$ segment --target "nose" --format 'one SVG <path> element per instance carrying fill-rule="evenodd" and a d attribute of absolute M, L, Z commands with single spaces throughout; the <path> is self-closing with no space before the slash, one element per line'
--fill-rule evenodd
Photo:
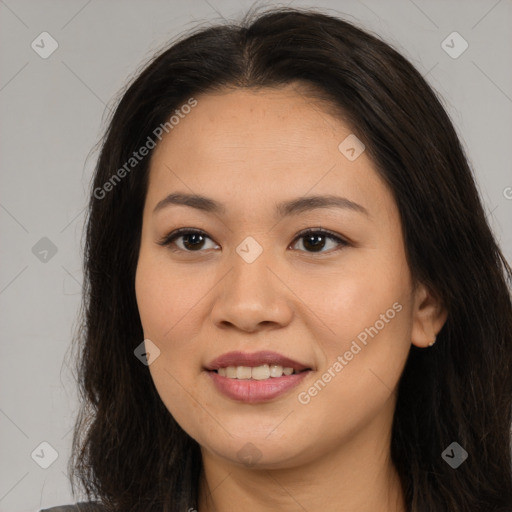
<path fill-rule="evenodd" d="M 247 332 L 253 332 L 264 329 L 274 329 L 288 325 L 293 317 L 292 298 L 293 294 L 287 286 L 284 277 L 279 272 L 270 252 L 264 251 L 255 261 L 248 263 L 234 250 L 230 259 L 231 269 L 215 289 L 217 294 L 211 313 L 212 320 L 217 327 L 224 329 L 232 327 Z"/>

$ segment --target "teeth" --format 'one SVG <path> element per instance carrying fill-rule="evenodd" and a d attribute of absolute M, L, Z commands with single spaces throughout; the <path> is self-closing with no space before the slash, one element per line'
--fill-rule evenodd
<path fill-rule="evenodd" d="M 236 378 L 240 380 L 250 379 L 251 377 L 251 368 L 249 367 L 240 366 L 236 367 Z"/>
<path fill-rule="evenodd" d="M 282 376 L 283 372 L 283 367 L 279 365 L 271 365 L 270 368 L 270 376 L 273 377 L 278 377 Z"/>
<path fill-rule="evenodd" d="M 289 367 L 284 368 L 279 365 L 271 365 L 265 364 L 257 367 L 236 366 L 231 366 L 223 368 L 218 368 L 217 373 L 221 376 L 242 380 L 254 379 L 255 380 L 265 380 L 269 378 L 276 378 L 284 375 L 287 376 L 294 373 L 294 369 Z"/>
<path fill-rule="evenodd" d="M 252 379 L 259 380 L 264 380 L 269 378 L 270 376 L 270 369 L 269 365 L 266 364 L 261 366 L 255 367 L 251 369 L 251 373 Z"/>

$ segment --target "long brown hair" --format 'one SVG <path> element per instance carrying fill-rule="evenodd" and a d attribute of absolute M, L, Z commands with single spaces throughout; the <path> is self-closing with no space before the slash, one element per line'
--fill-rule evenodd
<path fill-rule="evenodd" d="M 134 288 L 150 154 L 115 182 L 111 179 L 179 106 L 195 95 L 227 87 L 270 87 L 298 83 L 308 85 L 312 95 L 327 99 L 357 135 L 392 192 L 399 209 L 408 262 L 414 279 L 434 289 L 448 310 L 448 318 L 433 347 L 424 351 L 413 346 L 400 380 L 392 433 L 391 455 L 402 482 L 410 512 L 483 512 L 512 510 L 511 428 L 512 420 L 512 309 L 510 291 L 512 273 L 490 230 L 466 156 L 446 111 L 420 73 L 400 54 L 378 38 L 348 22 L 315 10 L 281 8 L 258 14 L 250 12 L 240 24 L 221 24 L 187 34 L 153 59 L 124 92 L 107 127 L 93 180 L 85 236 L 83 315 L 77 338 L 79 350 L 76 367 L 82 400 L 73 438 L 73 454 L 69 466 L 74 494 L 77 478 L 90 499 L 100 500 L 107 510 L 120 512 L 181 511 L 197 507 L 198 484 L 201 471 L 201 457 L 198 444 L 184 432 L 164 406 L 154 386 L 148 369 L 133 354 L 143 337 Z M 454 440 L 468 452 L 468 459 L 454 471 L 440 455 Z"/>

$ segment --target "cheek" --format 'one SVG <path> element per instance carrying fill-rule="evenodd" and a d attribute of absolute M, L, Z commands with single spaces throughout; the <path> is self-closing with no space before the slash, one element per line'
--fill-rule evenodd
<path fill-rule="evenodd" d="M 179 398 L 184 396 L 183 389 L 190 388 L 190 382 L 199 374 L 201 367 L 199 360 L 200 348 L 200 340 L 199 331 L 204 320 L 199 318 L 200 302 L 209 288 L 208 284 L 197 280 L 169 264 L 165 257 L 141 252 L 137 268 L 135 283 L 137 304 L 145 338 L 155 343 L 160 351 L 160 355 L 149 367 L 154 382 L 164 402 L 169 406 L 172 399 L 173 409 L 188 402 Z"/>
<path fill-rule="evenodd" d="M 138 264 L 135 282 L 137 304 L 145 336 L 151 339 L 153 337 L 161 343 L 167 343 L 181 326 L 182 322 L 197 309 L 197 305 L 207 289 L 206 284 L 196 280 L 181 269 L 169 264 L 168 260 L 159 255 L 153 256 L 141 253 Z"/>
<path fill-rule="evenodd" d="M 368 249 L 364 251 L 352 251 L 343 256 L 342 264 L 332 267 L 331 272 L 319 271 L 303 271 L 287 276 L 288 281 L 293 282 L 293 292 L 301 300 L 296 302 L 299 322 L 308 322 L 310 329 L 318 334 L 315 338 L 330 358 L 347 349 L 347 345 L 362 332 L 363 342 L 365 330 L 378 322 L 377 329 L 385 335 L 399 338 L 404 329 L 404 319 L 407 325 L 408 316 L 396 310 L 403 310 L 410 299 L 410 281 L 403 253 L 390 251 Z"/>
<path fill-rule="evenodd" d="M 347 307 L 338 309 L 340 315 L 339 320 L 335 327 L 340 336 L 317 339 L 322 345 L 324 363 L 312 380 L 298 389 L 296 399 L 297 417 L 308 418 L 307 422 L 313 434 L 318 437 L 326 436 L 332 443 L 336 439 L 341 442 L 345 438 L 363 429 L 385 410 L 391 415 L 394 409 L 393 396 L 407 359 L 410 346 L 408 335 L 410 331 L 407 306 L 386 296 L 380 301 L 373 297 L 370 305 L 368 300 L 362 302 L 360 307 Z"/>
<path fill-rule="evenodd" d="M 194 417 L 199 417 L 201 412 L 199 403 L 191 398 L 187 391 L 192 389 L 193 381 L 200 372 L 197 357 L 198 348 L 194 344 L 193 324 L 198 320 L 193 318 L 194 306 L 198 301 L 196 297 L 197 289 L 191 286 L 190 280 L 185 279 L 182 273 L 170 271 L 169 264 L 165 265 L 153 258 L 147 258 L 142 253 L 138 264 L 135 282 L 137 303 L 145 338 L 151 340 L 160 349 L 160 354 L 149 367 L 150 374 L 158 394 L 169 412 L 180 425 L 188 425 L 187 432 L 194 437 L 197 433 L 192 429 L 195 424 Z"/>
<path fill-rule="evenodd" d="M 364 258 L 360 253 L 346 266 L 351 270 L 330 276 L 329 283 L 322 294 L 311 294 L 312 281 L 300 291 L 317 318 L 321 319 L 317 326 L 315 341 L 321 352 L 322 364 L 315 381 L 309 388 L 302 388 L 301 404 L 310 404 L 306 408 L 322 410 L 324 414 L 346 421 L 345 412 L 352 411 L 354 421 L 368 414 L 372 414 L 386 402 L 396 385 L 403 370 L 410 347 L 411 318 L 410 303 L 411 299 L 409 274 L 402 254 L 390 250 L 388 258 L 382 252 L 379 259 L 369 252 Z"/>
<path fill-rule="evenodd" d="M 165 281 L 156 267 L 145 264 L 144 261 L 139 261 L 136 275 L 135 284 L 137 304 L 145 337 L 155 341 L 160 338 L 167 325 L 168 330 L 172 324 L 168 321 L 173 320 L 165 313 L 173 311 L 172 300 L 166 292 Z"/>

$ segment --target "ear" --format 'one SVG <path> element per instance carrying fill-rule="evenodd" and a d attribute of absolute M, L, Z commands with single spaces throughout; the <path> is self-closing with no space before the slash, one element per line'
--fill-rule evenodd
<path fill-rule="evenodd" d="M 420 348 L 426 348 L 435 342 L 435 338 L 445 323 L 447 318 L 447 312 L 437 295 L 423 284 L 418 284 L 414 292 L 413 319 L 411 335 L 411 340 L 414 345 Z"/>

